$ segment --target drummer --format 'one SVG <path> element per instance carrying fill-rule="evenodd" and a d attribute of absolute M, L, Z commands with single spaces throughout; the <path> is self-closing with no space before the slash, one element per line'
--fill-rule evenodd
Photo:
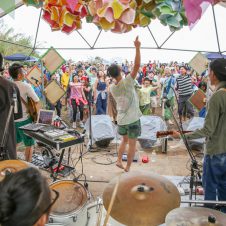
<path fill-rule="evenodd" d="M 55 195 L 53 201 L 51 201 L 51 195 L 50 190 L 46 181 L 41 175 L 37 169 L 33 168 L 28 168 L 9 175 L 8 174 L 0 184 L 0 225 L 5 226 L 43 226 L 47 223 L 50 210 L 52 206 L 55 202 L 58 197 L 58 194 Z"/>
<path fill-rule="evenodd" d="M 204 127 L 193 132 L 185 135 L 189 140 L 206 137 L 206 147 L 204 159 L 203 170 L 203 185 L 205 193 L 205 200 L 213 200 L 226 201 L 226 141 L 225 137 L 226 129 L 226 67 L 226 59 L 217 59 L 210 63 L 209 76 L 211 84 L 215 86 L 215 91 L 208 103 L 207 110 L 207 114 L 205 120 Z M 179 138 L 180 134 L 174 130 L 173 137 L 175 138 Z M 220 210 L 226 213 L 226 206 Z"/>

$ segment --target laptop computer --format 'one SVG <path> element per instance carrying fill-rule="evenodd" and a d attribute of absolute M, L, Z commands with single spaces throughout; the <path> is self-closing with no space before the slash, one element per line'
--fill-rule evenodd
<path fill-rule="evenodd" d="M 55 116 L 55 111 L 51 110 L 40 109 L 38 115 L 37 122 L 35 123 L 31 123 L 24 126 L 20 127 L 20 129 L 32 131 L 38 131 L 42 128 L 46 126 L 51 126 L 54 118 Z"/>

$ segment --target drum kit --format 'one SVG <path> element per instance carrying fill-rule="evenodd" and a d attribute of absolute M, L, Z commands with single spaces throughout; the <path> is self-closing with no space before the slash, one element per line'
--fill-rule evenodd
<path fill-rule="evenodd" d="M 109 182 L 106 187 L 103 194 L 103 201 L 100 197 L 94 202 L 90 204 L 90 194 L 83 185 L 72 180 L 61 180 L 50 184 L 50 189 L 57 190 L 60 194 L 59 198 L 52 208 L 47 226 L 121 226 L 125 225 L 132 226 L 155 226 L 159 225 L 174 226 L 226 226 L 226 215 L 218 211 L 211 209 L 199 207 L 179 207 L 181 202 L 179 192 L 174 184 L 164 177 L 149 172 L 139 171 L 130 172 L 122 174 Z M 30 167 L 25 162 L 17 160 L 9 160 L 0 162 L 0 182 L 7 173 L 13 173 L 25 168 Z"/>

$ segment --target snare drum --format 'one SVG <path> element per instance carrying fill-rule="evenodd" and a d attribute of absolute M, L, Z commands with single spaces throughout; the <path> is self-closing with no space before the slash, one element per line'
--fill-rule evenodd
<path fill-rule="evenodd" d="M 75 225 L 74 223 L 76 222 L 80 213 L 84 208 L 88 201 L 89 197 L 89 195 L 87 191 L 83 185 L 77 182 L 75 182 L 71 180 L 64 180 L 60 181 L 57 181 L 51 184 L 50 188 L 55 190 L 59 192 L 59 198 L 53 206 L 51 210 L 51 211 L 49 219 L 50 224 L 48 225 Z M 54 224 L 57 223 L 59 224 Z"/>
<path fill-rule="evenodd" d="M 7 173 L 14 173 L 26 168 L 30 167 L 29 166 L 26 162 L 19 160 L 4 160 L 6 161 L 1 161 L 0 164 L 0 181 L 2 181 Z"/>

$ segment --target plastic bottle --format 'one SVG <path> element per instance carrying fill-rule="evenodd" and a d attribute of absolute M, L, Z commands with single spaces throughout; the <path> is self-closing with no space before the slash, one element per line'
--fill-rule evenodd
<path fill-rule="evenodd" d="M 151 156 L 151 162 L 156 162 L 157 158 L 157 155 L 155 150 L 153 150 Z"/>

